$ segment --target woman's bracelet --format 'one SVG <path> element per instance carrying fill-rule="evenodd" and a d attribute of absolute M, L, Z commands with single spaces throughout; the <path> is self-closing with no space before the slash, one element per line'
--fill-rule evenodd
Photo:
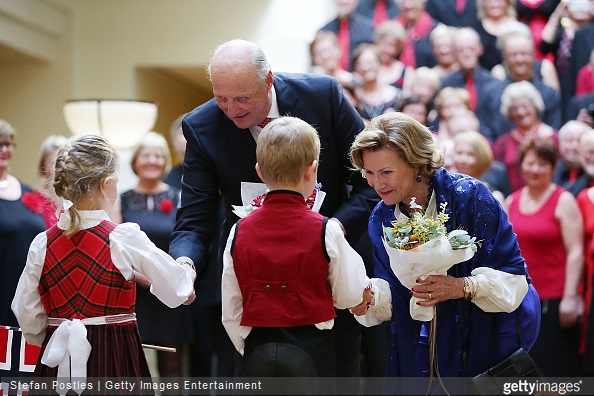
<path fill-rule="evenodd" d="M 469 276 L 467 277 L 463 277 L 464 285 L 464 299 L 467 300 L 471 300 L 475 298 L 478 292 L 478 281 L 475 276 Z"/>

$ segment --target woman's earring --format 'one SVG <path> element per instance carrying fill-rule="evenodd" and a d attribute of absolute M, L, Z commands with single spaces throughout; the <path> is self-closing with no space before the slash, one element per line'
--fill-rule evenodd
<path fill-rule="evenodd" d="M 417 183 L 421 183 L 422 181 L 422 179 L 420 175 L 420 172 L 417 172 L 417 176 L 416 181 Z"/>

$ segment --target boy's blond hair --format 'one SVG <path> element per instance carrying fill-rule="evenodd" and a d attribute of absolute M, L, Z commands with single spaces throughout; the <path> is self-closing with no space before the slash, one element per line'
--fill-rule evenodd
<path fill-rule="evenodd" d="M 272 185 L 287 184 L 296 185 L 301 181 L 305 170 L 314 160 L 319 160 L 320 152 L 320 141 L 317 131 L 305 121 L 295 117 L 281 117 L 272 121 L 260 132 L 257 142 L 256 156 L 260 171 L 267 184 Z"/>

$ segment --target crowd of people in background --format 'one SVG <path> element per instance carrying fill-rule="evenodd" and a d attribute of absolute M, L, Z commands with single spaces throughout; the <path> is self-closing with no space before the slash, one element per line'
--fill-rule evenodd
<path fill-rule="evenodd" d="M 534 358 L 546 375 L 571 375 L 594 372 L 593 359 L 586 356 L 593 346 L 588 325 L 591 307 L 594 246 L 591 242 L 590 214 L 594 199 L 591 142 L 594 123 L 594 0 L 463 0 L 336 0 L 337 14 L 334 20 L 321 27 L 311 45 L 313 72 L 336 76 L 350 101 L 366 123 L 382 114 L 399 111 L 409 115 L 429 128 L 445 154 L 444 165 L 450 172 L 465 173 L 483 181 L 492 191 L 517 229 L 519 244 L 541 299 L 543 319 L 540 339 L 535 346 Z M 564 340 L 558 355 L 550 354 L 550 340 Z M 546 242 L 542 234 L 545 224 L 551 243 Z M 552 250 L 548 254 L 539 248 L 543 243 Z M 327 50 L 320 48 L 322 39 Z"/>
<path fill-rule="evenodd" d="M 594 28 L 594 0 L 335 0 L 338 14 L 318 31 L 310 46 L 312 73 L 333 76 L 363 121 L 351 122 L 350 139 L 380 115 L 401 111 L 429 128 L 444 158 L 444 166 L 449 173 L 463 173 L 482 181 L 491 191 L 512 224 L 527 270 L 540 297 L 542 321 L 533 356 L 545 376 L 594 375 L 594 329 L 592 325 L 594 260 Z M 148 282 L 136 273 L 138 325 L 142 341 L 175 347 L 190 345 L 189 370 L 183 369 L 182 353 L 158 353 L 158 366 L 161 376 L 232 376 L 234 372 L 234 349 L 222 325 L 219 251 L 226 240 L 221 230 L 225 216 L 221 191 L 224 195 L 227 181 L 200 182 L 208 191 L 208 210 L 212 220 L 212 246 L 204 242 L 202 256 L 208 262 L 196 281 L 197 303 L 170 310 L 148 293 Z M 12 301 L 22 267 L 6 270 L 9 262 L 25 262 L 30 243 L 37 234 L 58 221 L 55 204 L 42 193 L 48 189 L 48 165 L 65 138 L 53 135 L 44 142 L 39 165 L 43 188 L 36 192 L 7 173 L 15 144 L 15 132 L 9 124 L 0 120 L 0 247 L 3 272 L 0 283 L 1 301 Z M 134 151 L 130 165 L 138 178 L 138 185 L 120 196 L 121 207 L 109 214 L 115 222 L 136 222 L 158 248 L 167 252 L 180 204 L 182 164 L 171 168 L 171 156 L 165 138 L 151 132 Z M 363 375 L 384 376 L 390 328 L 384 326 L 362 339 Z M 170 139 L 182 161 L 186 145 L 182 130 L 183 115 L 173 122 Z M 7 305 L 0 308 L 0 324 L 17 326 L 16 318 Z M 350 240 L 368 264 L 369 248 Z M 237 128 L 254 128 L 255 123 L 241 125 L 242 121 L 235 121 Z M 198 128 L 198 120 L 189 119 L 187 129 Z M 356 235 L 366 237 L 364 230 L 357 229 Z M 227 234 L 234 222 L 225 223 Z M 345 328 L 352 328 L 354 322 L 351 318 Z M 367 268 L 368 276 L 373 277 L 373 268 Z M 330 173 L 326 187 L 332 186 Z M 213 102 L 211 112 L 219 111 Z M 239 170 L 231 167 L 230 175 Z"/>

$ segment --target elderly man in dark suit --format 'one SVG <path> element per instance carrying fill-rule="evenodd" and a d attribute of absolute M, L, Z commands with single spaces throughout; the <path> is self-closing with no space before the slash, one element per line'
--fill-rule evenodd
<path fill-rule="evenodd" d="M 221 248 L 225 247 L 229 231 L 238 218 L 232 211 L 232 205 L 242 205 L 242 182 L 261 182 L 256 172 L 256 139 L 266 120 L 284 115 L 301 118 L 317 129 L 322 145 L 318 177 L 326 196 L 319 212 L 339 223 L 344 230 L 347 240 L 353 245 L 357 244 L 366 233 L 369 214 L 380 199 L 357 171 L 352 171 L 348 156 L 349 148 L 356 134 L 364 128 L 363 121 L 344 96 L 336 80 L 327 76 L 273 73 L 263 52 L 256 44 L 241 40 L 232 40 L 218 47 L 212 58 L 208 69 L 213 88 L 214 98 L 190 112 L 181 125 L 187 142 L 184 164 L 181 207 L 178 211 L 178 222 L 172 235 L 169 253 L 180 262 L 195 264 L 199 274 L 204 265 L 207 253 L 214 236 L 217 202 L 220 192 L 225 208 L 225 219 L 219 241 Z M 360 329 L 348 311 L 338 311 L 333 330 L 336 346 L 337 376 L 359 376 Z M 308 230 L 295 230 L 295 239 L 298 244 L 299 234 Z M 369 253 L 372 246 L 366 245 L 361 253 Z"/>

